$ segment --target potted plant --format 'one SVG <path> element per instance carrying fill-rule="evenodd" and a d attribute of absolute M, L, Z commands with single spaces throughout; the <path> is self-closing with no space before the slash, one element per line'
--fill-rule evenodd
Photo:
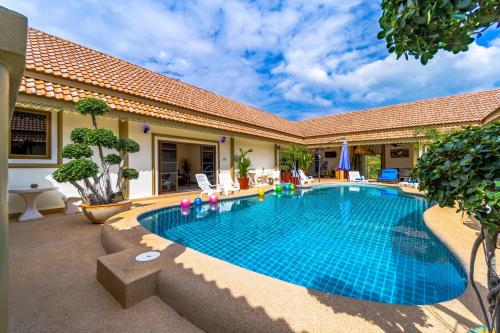
<path fill-rule="evenodd" d="M 93 128 L 75 128 L 70 135 L 72 143 L 65 146 L 61 152 L 61 157 L 72 160 L 64 164 L 53 173 L 53 178 L 60 183 L 70 182 L 78 191 L 83 201 L 82 210 L 86 217 L 94 223 L 103 223 L 112 216 L 131 208 L 131 201 L 125 199 L 124 194 L 128 185 L 128 180 L 138 178 L 138 171 L 134 169 L 125 167 L 129 154 L 140 151 L 139 144 L 132 139 L 120 139 L 110 130 L 97 127 L 97 116 L 102 115 L 109 111 L 107 103 L 99 99 L 93 98 L 80 99 L 76 104 L 77 111 L 83 115 L 91 115 Z M 112 184 L 110 169 L 114 165 L 118 166 L 116 183 Z M 92 146 L 96 148 L 99 156 L 99 165 L 92 160 L 93 152 Z M 115 149 L 117 153 L 105 155 L 104 149 Z"/>
<path fill-rule="evenodd" d="M 282 171 L 281 177 L 284 182 L 291 182 L 295 184 L 299 184 L 299 177 L 292 175 L 291 170 L 301 169 L 306 173 L 314 161 L 314 157 L 312 153 L 306 146 L 296 145 L 290 145 L 280 151 L 280 168 Z"/>
<path fill-rule="evenodd" d="M 237 165 L 238 174 L 238 178 L 240 186 L 240 189 L 248 189 L 249 187 L 249 182 L 248 173 L 251 169 L 251 161 L 247 156 L 251 151 L 252 153 L 252 149 L 247 149 L 249 150 L 243 151 L 240 147 L 240 153 L 234 156 L 234 159 Z"/>
<path fill-rule="evenodd" d="M 279 162 L 281 173 L 281 180 L 282 180 L 287 183 L 291 182 L 292 176 L 291 170 L 294 168 L 295 164 L 294 157 L 293 148 L 291 145 L 280 150 L 279 157 Z"/>

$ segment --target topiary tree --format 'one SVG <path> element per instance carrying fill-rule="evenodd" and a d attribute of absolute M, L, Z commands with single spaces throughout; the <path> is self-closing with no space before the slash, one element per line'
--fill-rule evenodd
<path fill-rule="evenodd" d="M 71 160 L 63 165 L 52 174 L 57 182 L 63 183 L 68 182 L 75 186 L 85 202 L 92 204 L 107 204 L 123 200 L 128 180 L 138 178 L 138 170 L 124 167 L 130 153 L 134 153 L 140 150 L 139 144 L 133 140 L 119 138 L 110 130 L 97 128 L 97 116 L 103 115 L 110 110 L 105 101 L 94 98 L 80 99 L 76 104 L 77 111 L 83 115 L 91 115 L 93 128 L 75 128 L 71 133 L 70 137 L 73 143 L 66 145 L 61 152 L 61 156 Z M 114 187 L 111 181 L 110 170 L 111 165 L 118 165 L 117 181 Z M 93 152 L 92 147 L 96 147 L 99 155 L 100 166 L 92 160 Z M 117 150 L 117 154 L 104 155 L 104 148 Z"/>
<path fill-rule="evenodd" d="M 491 333 L 494 327 L 500 327 L 500 299 L 499 295 L 500 287 L 500 280 L 496 272 L 495 251 L 500 228 L 500 120 L 483 126 L 470 126 L 458 131 L 445 135 L 429 146 L 427 152 L 418 159 L 413 172 L 419 179 L 420 189 L 426 191 L 427 200 L 435 201 L 442 207 L 454 207 L 458 206 L 458 210 L 476 217 L 481 226 L 481 231 L 473 245 L 471 256 L 469 279 L 479 299 L 487 327 Z M 488 314 L 474 281 L 474 268 L 477 252 L 484 242 L 486 263 L 488 268 L 488 289 L 487 300 L 489 304 Z"/>
<path fill-rule="evenodd" d="M 407 59 L 409 55 L 419 59 L 424 65 L 441 49 L 456 53 L 467 51 L 470 44 L 474 41 L 474 37 L 479 38 L 485 30 L 492 26 L 500 26 L 500 1 L 495 0 L 383 0 L 381 4 L 383 14 L 379 21 L 381 29 L 377 38 L 386 40 L 389 52 L 396 53 L 398 58 L 404 54 Z"/>

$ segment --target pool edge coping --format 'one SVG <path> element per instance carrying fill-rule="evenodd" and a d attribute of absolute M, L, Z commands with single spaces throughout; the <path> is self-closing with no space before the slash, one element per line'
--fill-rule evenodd
<path fill-rule="evenodd" d="M 112 254 L 128 250 L 132 248 L 137 248 L 137 251 L 144 251 L 154 249 L 162 251 L 162 247 L 164 249 L 174 244 L 182 248 L 185 253 L 195 252 L 194 256 L 201 260 L 218 261 L 223 267 L 224 264 L 232 266 L 232 270 L 243 272 L 242 275 L 254 275 L 266 279 L 271 279 L 292 288 L 296 288 L 302 291 L 318 293 L 330 298 L 338 298 L 344 302 L 355 303 L 368 303 L 368 305 L 387 306 L 401 306 L 398 305 L 366 301 L 318 291 L 263 275 L 207 255 L 195 250 L 154 234 L 142 226 L 137 219 L 139 216 L 152 211 L 163 208 L 178 206 L 178 203 L 165 204 L 161 199 L 160 202 L 142 207 L 136 208 L 130 211 L 117 215 L 105 224 L 101 233 L 101 242 L 107 253 Z M 431 212 L 430 217 L 428 212 L 440 207 L 438 206 L 430 206 L 423 214 L 424 222 L 429 229 L 455 257 L 459 262 L 463 269 L 468 274 L 468 265 L 465 265 L 464 257 L 454 247 L 440 232 L 436 231 L 434 217 Z M 401 187 L 382 184 L 373 184 L 374 185 L 395 188 L 404 193 L 421 197 L 422 195 L 405 191 Z M 206 329 L 210 330 L 210 327 L 203 327 L 204 324 L 195 319 L 189 318 L 189 314 L 179 312 L 196 325 Z M 463 294 L 452 300 L 441 302 L 435 304 L 444 304 L 458 299 L 464 296 L 470 287 L 468 282 Z M 247 193 L 226 199 L 240 198 L 257 195 L 255 193 Z M 142 239 L 147 238 L 151 239 L 149 243 L 137 242 L 139 236 Z M 165 302 L 177 310 L 175 305 L 161 297 Z M 351 183 L 326 183 L 324 184 L 347 185 Z M 419 307 L 432 307 L 432 305 L 416 305 Z M 323 184 L 316 183 L 311 185 L 311 187 Z M 266 193 L 273 190 L 271 188 L 266 189 Z M 362 184 L 365 186 L 371 186 L 372 184 Z M 132 241 L 127 238 L 132 237 Z M 123 235 L 129 232 L 129 235 Z"/>

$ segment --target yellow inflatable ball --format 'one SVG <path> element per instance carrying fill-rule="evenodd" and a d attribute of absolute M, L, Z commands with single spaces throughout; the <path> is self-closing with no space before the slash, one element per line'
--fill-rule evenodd
<path fill-rule="evenodd" d="M 265 195 L 265 191 L 262 189 L 261 188 L 258 192 L 258 195 L 262 197 L 263 196 Z"/>

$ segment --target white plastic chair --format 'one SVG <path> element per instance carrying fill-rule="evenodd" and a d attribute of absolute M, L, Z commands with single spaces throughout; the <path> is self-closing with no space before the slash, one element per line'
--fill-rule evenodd
<path fill-rule="evenodd" d="M 275 184 L 280 181 L 281 172 L 278 170 L 273 170 L 270 177 L 273 181 L 273 184 Z"/>
<path fill-rule="evenodd" d="M 311 176 L 306 176 L 303 170 L 299 169 L 298 172 L 299 178 L 300 176 L 300 181 L 301 185 L 309 184 L 313 182 L 313 177 Z"/>
<path fill-rule="evenodd" d="M 249 172 L 248 175 L 251 183 L 254 188 L 259 188 L 265 185 L 265 184 L 262 183 L 259 178 L 261 177 L 261 173 L 260 173 L 257 171 L 252 171 L 254 172 Z"/>
<path fill-rule="evenodd" d="M 233 181 L 229 173 L 225 172 L 221 172 L 220 174 L 219 172 L 219 184 L 220 186 L 224 191 L 226 195 L 231 191 L 233 192 L 236 191 L 240 191 L 240 186 L 234 182 Z"/>
<path fill-rule="evenodd" d="M 351 182 L 367 182 L 369 181 L 365 179 L 365 177 L 360 175 L 359 171 L 349 171 L 349 175 L 348 175 L 350 183 Z"/>
<path fill-rule="evenodd" d="M 200 187 L 201 191 L 200 196 L 203 196 L 203 194 L 207 194 L 209 196 L 216 193 L 220 193 L 221 189 L 218 187 L 211 184 L 208 180 L 207 176 L 204 174 L 195 174 L 196 178 L 199 187 Z"/>

